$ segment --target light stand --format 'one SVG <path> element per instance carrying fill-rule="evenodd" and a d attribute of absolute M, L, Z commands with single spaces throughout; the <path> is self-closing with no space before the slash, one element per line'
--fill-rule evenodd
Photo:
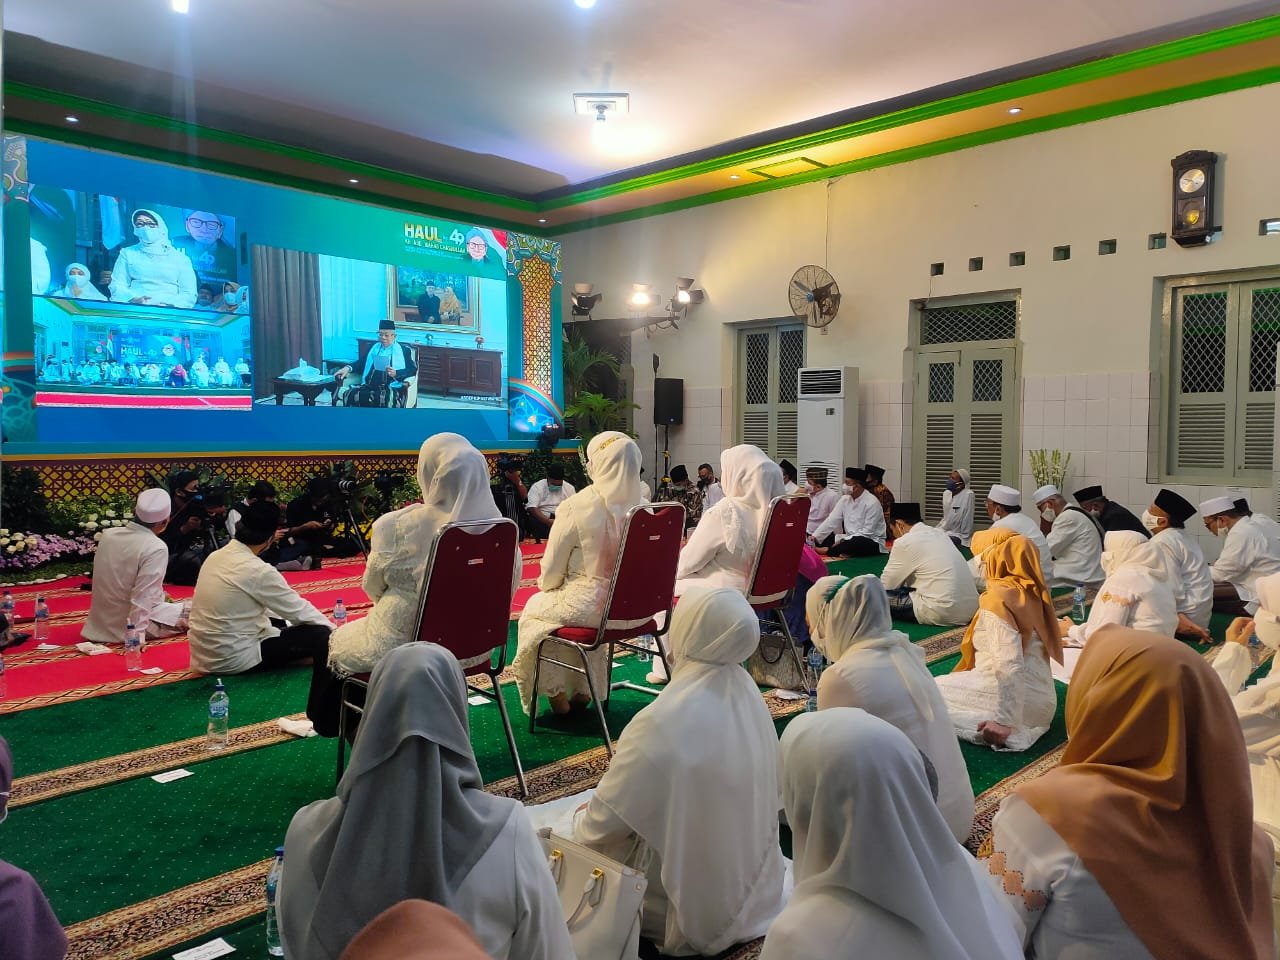
<path fill-rule="evenodd" d="M 652 365 L 654 376 L 653 402 L 656 406 L 656 381 L 660 363 L 660 358 L 655 352 L 652 356 Z M 659 477 L 659 485 L 655 493 L 660 499 L 665 485 L 669 482 L 667 478 L 665 469 L 666 461 L 664 451 L 664 468 L 662 476 Z M 655 420 L 655 452 L 654 461 L 655 471 L 657 470 L 658 456 L 658 440 L 656 428 L 656 417 Z"/>

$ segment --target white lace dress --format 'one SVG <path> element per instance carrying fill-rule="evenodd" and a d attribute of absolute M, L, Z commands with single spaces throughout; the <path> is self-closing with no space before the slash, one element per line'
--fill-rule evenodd
<path fill-rule="evenodd" d="M 1011 623 L 983 608 L 979 611 L 974 635 L 975 665 L 972 670 L 947 674 L 936 678 L 947 706 L 955 732 L 960 739 L 979 744 L 985 743 L 977 729 L 980 722 L 992 720 L 1013 730 L 1003 750 L 1018 752 L 1027 750 L 1047 731 L 1056 711 L 1057 699 L 1048 659 L 1039 636 L 1033 633 L 1029 648 L 1024 652 L 1020 634 Z"/>

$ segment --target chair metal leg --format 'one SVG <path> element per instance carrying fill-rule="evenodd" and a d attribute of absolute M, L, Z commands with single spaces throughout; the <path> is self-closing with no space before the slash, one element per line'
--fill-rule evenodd
<path fill-rule="evenodd" d="M 521 799 L 527 798 L 528 794 L 522 763 L 519 757 L 509 713 L 503 698 L 497 675 L 490 674 L 494 697 L 497 703 L 514 766 L 517 780 L 520 790 Z"/>
<path fill-rule="evenodd" d="M 584 673 L 592 700 L 600 725 L 608 756 L 613 757 L 613 751 L 611 737 L 603 709 L 595 687 L 586 653 L 581 647 L 575 647 L 582 662 Z"/>
<path fill-rule="evenodd" d="M 543 647 L 549 638 L 544 638 L 538 645 L 535 652 L 535 666 L 528 708 L 529 730 L 531 734 L 536 732 L 535 719 L 536 721 L 540 670 L 543 653 Z"/>
<path fill-rule="evenodd" d="M 346 723 L 347 713 L 345 704 L 347 699 L 346 694 L 347 684 L 344 680 L 340 690 L 337 747 L 336 783 L 341 780 L 345 767 Z"/>

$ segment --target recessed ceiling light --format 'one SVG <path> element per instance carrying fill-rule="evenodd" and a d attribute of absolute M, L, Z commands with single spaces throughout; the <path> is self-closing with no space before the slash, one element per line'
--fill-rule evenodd
<path fill-rule="evenodd" d="M 547 222 L 546 218 L 538 218 L 538 223 L 540 224 L 544 224 Z"/>
<path fill-rule="evenodd" d="M 576 6 L 582 9 L 591 9 L 595 4 L 596 0 L 574 0 Z"/>
<path fill-rule="evenodd" d="M 185 14 L 189 12 L 190 4 L 190 0 L 171 0 L 171 7 L 174 12 Z"/>
<path fill-rule="evenodd" d="M 741 177 L 737 174 L 730 174 L 729 179 L 733 180 L 737 180 Z"/>
<path fill-rule="evenodd" d="M 360 181 L 356 178 L 350 178 L 349 177 L 348 182 L 352 184 L 358 184 Z"/>
<path fill-rule="evenodd" d="M 67 123 L 74 124 L 79 122 L 79 118 L 73 115 L 69 115 L 64 118 Z"/>
<path fill-rule="evenodd" d="M 1008 108 L 1008 113 L 1011 115 L 1016 115 L 1022 113 L 1022 108 L 1018 106 L 1015 106 Z"/>

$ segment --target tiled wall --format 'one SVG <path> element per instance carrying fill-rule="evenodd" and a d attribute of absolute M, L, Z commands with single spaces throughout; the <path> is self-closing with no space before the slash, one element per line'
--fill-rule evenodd
<path fill-rule="evenodd" d="M 868 381 L 860 381 L 860 436 L 861 450 L 859 464 L 873 463 L 886 469 L 885 483 L 900 500 L 910 500 L 912 423 L 910 397 L 905 391 L 903 380 Z"/>
<path fill-rule="evenodd" d="M 670 428 L 671 465 L 684 464 L 693 476 L 699 463 L 708 462 L 718 467 L 721 451 L 732 442 L 732 406 L 729 392 L 718 387 L 690 388 L 686 379 L 684 394 L 684 423 Z M 662 447 L 658 447 L 655 469 L 655 428 L 652 422 L 653 392 L 651 386 L 647 389 L 637 387 L 634 400 L 641 408 L 636 410 L 635 433 L 644 458 L 646 480 L 653 480 L 661 475 Z M 662 442 L 663 430 L 657 427 L 658 443 Z"/>

